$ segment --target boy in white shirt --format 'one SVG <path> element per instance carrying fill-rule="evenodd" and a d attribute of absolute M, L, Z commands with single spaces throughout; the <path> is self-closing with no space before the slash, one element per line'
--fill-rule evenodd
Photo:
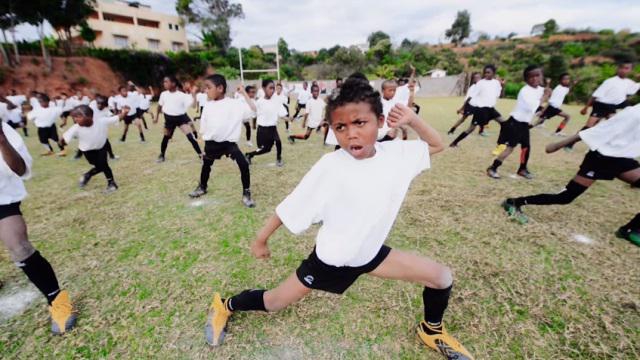
<path fill-rule="evenodd" d="M 286 114 L 284 118 L 286 131 L 290 134 L 289 121 L 289 106 L 288 108 L 289 99 L 288 95 L 283 91 L 283 87 L 281 83 L 277 83 L 276 86 L 276 91 L 274 95 L 273 94 L 274 98 L 278 100 L 286 110 Z"/>
<path fill-rule="evenodd" d="M 253 111 L 245 100 L 244 96 L 240 95 L 240 92 L 236 90 L 234 98 L 239 99 L 245 103 L 246 112 L 245 112 L 243 121 L 243 125 L 245 129 L 246 145 L 251 148 L 253 145 L 251 141 L 252 127 L 256 130 L 256 117 L 255 108 Z M 255 102 L 256 100 L 256 94 L 257 92 L 255 86 L 251 85 L 247 85 L 244 89 L 248 96 L 248 98 Z"/>
<path fill-rule="evenodd" d="M 448 303 L 453 280 L 451 270 L 447 267 L 427 258 L 390 248 L 384 244 L 400 209 L 412 180 L 423 171 L 430 167 L 430 156 L 443 150 L 443 144 L 436 130 L 424 122 L 409 107 L 399 104 L 390 112 L 388 120 L 393 128 L 404 125 L 413 128 L 421 140 L 377 143 L 377 130 L 384 120 L 379 94 L 366 82 L 359 79 L 347 79 L 337 97 L 330 100 L 327 106 L 328 119 L 341 145 L 341 149 L 323 156 L 279 206 L 260 231 L 251 247 L 252 254 L 258 259 L 270 257 L 267 240 L 283 224 L 293 233 L 300 234 L 315 223 L 321 223 L 314 250 L 284 282 L 272 290 L 247 290 L 224 300 L 216 293 L 210 308 L 205 329 L 206 341 L 213 346 L 222 345 L 228 320 L 235 311 L 279 311 L 299 301 L 313 290 L 342 294 L 362 275 L 367 273 L 380 278 L 410 281 L 424 286 L 423 295 L 425 319 L 417 328 L 418 335 L 427 346 L 452 358 L 471 359 L 471 355 L 443 328 L 442 319 Z"/>
<path fill-rule="evenodd" d="M 496 67 L 490 64 L 483 67 L 483 78 L 474 85 L 476 85 L 474 95 L 469 102 L 473 107 L 473 118 L 470 127 L 458 136 L 450 145 L 450 147 L 457 147 L 459 142 L 472 133 L 477 126 L 483 127 L 487 125 L 491 120 L 495 120 L 500 123 L 504 122 L 500 113 L 495 108 L 498 99 L 503 95 L 504 89 L 504 81 L 495 79 Z"/>
<path fill-rule="evenodd" d="M 198 111 L 198 115 L 194 118 L 194 121 L 199 119 L 201 118 L 203 109 L 205 105 L 208 100 L 208 96 L 205 88 L 200 89 L 200 90 L 196 87 L 194 87 L 195 91 L 195 100 L 194 104 L 196 107 Z"/>
<path fill-rule="evenodd" d="M 636 159 L 640 156 L 640 104 L 625 109 L 612 117 L 608 121 L 600 123 L 593 127 L 581 131 L 577 134 L 547 146 L 546 152 L 551 153 L 582 140 L 587 144 L 590 150 L 585 156 L 578 172 L 560 193 L 554 194 L 542 194 L 530 196 L 506 199 L 503 203 L 503 207 L 509 214 L 521 223 L 526 223 L 527 219 L 520 208 L 525 205 L 550 205 L 554 204 L 565 205 L 570 203 L 584 192 L 597 180 L 611 180 L 617 178 L 629 184 L 634 188 L 640 188 L 640 165 Z"/>
<path fill-rule="evenodd" d="M 284 165 L 282 158 L 282 147 L 280 138 L 277 129 L 277 125 L 279 118 L 285 116 L 286 112 L 279 100 L 272 98 L 275 91 L 275 85 L 273 80 L 263 80 L 262 84 L 265 94 L 264 98 L 258 99 L 255 103 L 258 127 L 256 136 L 258 150 L 245 154 L 250 165 L 254 156 L 262 155 L 270 152 L 275 143 L 276 148 L 276 166 L 281 167 Z"/>
<path fill-rule="evenodd" d="M 118 190 L 118 187 L 114 180 L 112 171 L 108 164 L 106 144 L 108 140 L 108 129 L 109 125 L 116 124 L 127 115 L 130 109 L 125 106 L 119 115 L 104 117 L 95 117 L 92 109 L 87 105 L 80 105 L 71 110 L 71 115 L 74 120 L 75 124 L 63 134 L 61 144 L 70 143 L 72 139 L 77 138 L 79 143 L 78 147 L 82 152 L 89 163 L 94 167 L 84 174 L 81 178 L 79 184 L 80 188 L 84 188 L 93 176 L 103 172 L 107 180 L 106 194 Z"/>
<path fill-rule="evenodd" d="M 601 119 L 609 117 L 615 113 L 617 109 L 624 107 L 628 97 L 637 93 L 640 89 L 640 84 L 628 78 L 629 74 L 633 71 L 633 63 L 629 61 L 623 61 L 618 64 L 616 76 L 605 80 L 594 92 L 580 113 L 585 116 L 589 107 L 592 107 L 592 111 L 584 129 L 596 125 Z"/>
<path fill-rule="evenodd" d="M 37 251 L 29 241 L 27 233 L 27 228 L 20 209 L 21 202 L 27 195 L 23 181 L 29 178 L 31 174 L 32 159 L 23 140 L 9 125 L 0 122 L 0 237 L 16 266 L 20 268 L 30 280 L 46 298 L 49 305 L 52 332 L 58 336 L 70 330 L 75 326 L 77 316 L 66 290 L 61 290 L 55 273 L 49 262 Z"/>
<path fill-rule="evenodd" d="M 535 127 L 542 124 L 547 120 L 559 115 L 563 119 L 556 129 L 555 134 L 560 134 L 561 132 L 566 126 L 570 119 L 570 115 L 562 110 L 561 107 L 567 94 L 568 94 L 570 90 L 578 81 L 571 82 L 570 74 L 566 73 L 560 74 L 558 85 L 553 90 L 549 99 L 547 106 L 538 118 L 538 120 L 531 124 L 531 127 Z"/>
<path fill-rule="evenodd" d="M 201 135 L 205 142 L 202 168 L 199 183 L 195 190 L 188 195 L 194 199 L 207 193 L 208 181 L 214 161 L 218 160 L 224 156 L 229 157 L 236 162 L 240 171 L 243 190 L 242 195 L 242 203 L 249 208 L 256 206 L 251 197 L 249 164 L 237 145 L 241 132 L 242 123 L 247 111 L 247 105 L 255 110 L 255 103 L 250 99 L 240 84 L 238 91 L 245 101 L 225 97 L 227 86 L 226 80 L 222 75 L 216 74 L 207 77 L 204 82 L 206 93 L 209 100 L 203 106 L 200 129 Z"/>
<path fill-rule="evenodd" d="M 58 143 L 59 139 L 57 134 L 56 121 L 60 116 L 63 110 L 54 106 L 50 106 L 50 98 L 45 94 L 38 94 L 39 107 L 28 113 L 27 118 L 35 124 L 38 130 L 39 141 L 45 149 L 45 152 L 41 153 L 42 156 L 48 156 L 54 154 L 53 149 L 49 143 L 49 140 L 53 140 L 54 142 Z M 66 153 L 64 145 L 58 144 L 60 149 L 58 156 L 66 156 Z"/>
<path fill-rule="evenodd" d="M 141 104 L 144 100 L 143 91 L 140 91 L 138 87 L 137 88 L 133 82 L 129 81 L 128 86 L 128 97 L 132 97 L 132 101 L 131 105 L 135 107 L 135 114 L 136 118 L 140 120 L 145 130 L 148 130 L 148 128 L 145 118 L 144 120 L 143 112 L 141 108 Z"/>
<path fill-rule="evenodd" d="M 305 118 L 304 122 L 307 123 L 307 128 L 305 134 L 293 135 L 288 136 L 288 140 L 292 145 L 295 141 L 295 139 L 304 140 L 308 139 L 313 131 L 319 129 L 324 118 L 324 112 L 326 105 L 325 100 L 319 97 L 320 90 L 317 84 L 311 87 L 312 98 L 307 103 L 305 109 Z"/>
<path fill-rule="evenodd" d="M 476 88 L 475 84 L 481 80 L 481 74 L 477 72 L 473 72 L 471 75 L 471 82 L 464 99 L 463 105 L 457 110 L 457 114 L 461 115 L 461 117 L 450 129 L 447 133 L 447 135 L 453 135 L 458 126 L 460 126 L 469 116 L 473 114 L 474 107 L 470 103 L 471 97 L 475 96 Z"/>
<path fill-rule="evenodd" d="M 190 125 L 191 121 L 186 112 L 193 102 L 193 96 L 179 90 L 180 82 L 173 76 L 166 76 L 163 81 L 164 90 L 161 94 L 158 102 L 158 106 L 154 123 L 159 120 L 159 114 L 163 113 L 165 119 L 164 134 L 161 144 L 161 151 L 156 162 L 160 163 L 165 161 L 165 155 L 168 144 L 176 128 L 180 129 L 191 144 L 198 157 L 202 158 L 202 152 L 196 139 L 197 133 L 195 135 Z"/>
<path fill-rule="evenodd" d="M 142 126 L 137 116 L 138 98 L 134 94 L 129 92 L 126 86 L 121 86 L 118 88 L 119 94 L 116 98 L 116 111 L 117 113 L 121 112 L 124 108 L 128 108 L 128 112 L 124 119 L 124 126 L 123 133 L 120 139 L 120 142 L 125 142 L 128 131 L 130 125 L 133 124 L 138 128 L 141 144 L 146 142 Z"/>
<path fill-rule="evenodd" d="M 527 168 L 530 152 L 530 124 L 540 104 L 544 102 L 549 95 L 542 86 L 542 70 L 536 65 L 530 65 L 524 70 L 523 75 L 526 85 L 519 91 L 516 105 L 509 118 L 501 130 L 501 135 L 498 143 L 506 145 L 505 149 L 499 154 L 492 164 L 487 170 L 487 175 L 492 178 L 497 179 L 501 178 L 496 170 L 512 152 L 517 145 L 521 146 L 520 166 L 517 172 L 518 175 L 527 179 L 534 178 Z"/>
<path fill-rule="evenodd" d="M 311 98 L 311 94 L 308 88 L 308 82 L 304 81 L 302 85 L 302 89 L 299 89 L 295 91 L 297 100 L 296 110 L 294 114 L 291 118 L 291 121 L 295 120 L 302 109 L 304 109 L 306 106 L 307 101 Z"/>
<path fill-rule="evenodd" d="M 137 115 L 140 118 L 146 130 L 148 127 L 144 115 L 150 111 L 151 101 L 153 97 L 153 90 L 150 85 L 147 91 L 142 87 L 137 88 L 140 97 L 139 100 L 139 110 Z M 151 115 L 151 116 L 153 120 L 153 115 Z"/>

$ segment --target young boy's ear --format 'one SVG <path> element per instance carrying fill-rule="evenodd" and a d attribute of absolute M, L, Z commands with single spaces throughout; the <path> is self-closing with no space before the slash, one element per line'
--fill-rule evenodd
<path fill-rule="evenodd" d="M 384 124 L 385 119 L 384 115 L 381 114 L 378 118 L 378 128 L 382 128 Z"/>

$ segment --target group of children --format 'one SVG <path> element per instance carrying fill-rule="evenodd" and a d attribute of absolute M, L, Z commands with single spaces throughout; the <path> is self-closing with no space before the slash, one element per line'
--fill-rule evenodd
<path fill-rule="evenodd" d="M 206 341 L 214 347 L 222 344 L 230 317 L 237 311 L 278 311 L 300 300 L 314 290 L 343 294 L 362 274 L 413 282 L 423 286 L 424 319 L 417 327 L 418 336 L 426 345 L 451 359 L 472 359 L 470 353 L 445 330 L 442 319 L 450 297 L 453 279 L 449 268 L 430 259 L 390 248 L 384 244 L 412 180 L 431 165 L 431 156 L 445 149 L 440 134 L 417 115 L 414 99 L 416 83 L 414 68 L 410 78 L 401 84 L 392 80 L 384 81 L 378 93 L 361 73 L 352 74 L 344 83 L 339 78 L 335 90 L 323 100 L 318 84 L 312 84 L 308 96 L 299 94 L 296 112 L 289 117 L 289 103 L 282 86 L 271 80 L 263 80 L 260 95 L 255 87 L 238 86 L 235 98 L 227 97 L 227 81 L 222 75 L 210 75 L 204 81 L 203 92 L 183 87 L 175 77 L 165 77 L 154 122 L 163 114 L 165 123 L 158 162 L 164 162 L 168 143 L 177 127 L 181 129 L 202 162 L 198 186 L 188 195 L 194 198 L 206 194 L 213 163 L 224 156 L 233 159 L 239 167 L 242 189 L 242 203 L 248 207 L 256 206 L 251 193 L 250 164 L 255 157 L 269 152 L 276 146 L 276 166 L 283 166 L 281 141 L 277 128 L 280 119 L 293 120 L 303 111 L 305 134 L 288 135 L 289 142 L 308 139 L 314 131 L 326 130 L 324 143 L 336 145 L 336 151 L 324 155 L 309 171 L 294 190 L 281 202 L 256 236 L 250 250 L 256 258 L 269 258 L 268 238 L 282 225 L 295 234 L 301 234 L 313 224 L 321 224 L 312 252 L 283 283 L 271 290 L 251 289 L 226 298 L 214 293 L 205 328 Z M 628 107 L 604 123 L 596 125 L 625 106 L 627 96 L 637 93 L 639 85 L 628 78 L 632 64 L 619 65 L 617 76 L 606 81 L 595 92 L 585 108 L 594 107 L 590 117 L 582 132 L 547 147 L 549 153 L 583 140 L 590 148 L 577 174 L 562 192 L 505 199 L 503 206 L 510 216 L 526 223 L 522 208 L 526 205 L 568 204 L 597 180 L 621 179 L 635 187 L 640 187 L 640 166 L 635 159 L 640 156 L 640 105 Z M 561 108 L 572 84 L 567 73 L 560 76 L 558 86 L 551 92 L 539 66 L 528 66 L 522 73 L 526 84 L 519 92 L 515 107 L 506 121 L 495 108 L 497 100 L 503 93 L 503 82 L 495 78 L 496 68 L 487 64 L 481 77 L 476 73 L 463 105 L 458 111 L 462 116 L 449 132 L 453 132 L 469 116 L 473 116 L 471 125 L 450 144 L 454 148 L 478 126 L 485 127 L 492 119 L 500 123 L 497 157 L 486 172 L 491 178 L 499 179 L 498 168 L 517 146 L 521 147 L 519 175 L 529 179 L 530 128 L 556 116 L 563 117 L 556 134 L 563 130 L 570 118 Z M 77 137 L 79 150 L 93 167 L 79 181 L 84 187 L 95 174 L 104 173 L 110 192 L 118 188 L 107 160 L 113 155 L 108 138 L 108 127 L 123 120 L 126 126 L 121 140 L 125 141 L 128 125 L 136 124 L 143 142 L 144 113 L 148 111 L 152 95 L 130 84 L 112 98 L 79 99 L 80 103 L 66 110 L 64 100 L 59 107 L 44 94 L 37 94 L 37 105 L 25 118 L 35 124 L 46 155 L 54 153 L 49 140 L 53 140 L 64 154 L 66 145 Z M 32 161 L 20 136 L 8 122 L 2 124 L 0 135 L 0 236 L 18 265 L 47 298 L 50 305 L 53 333 L 63 333 L 73 327 L 76 317 L 67 292 L 60 289 L 51 265 L 29 243 L 19 206 L 26 193 L 22 180 L 29 176 Z M 616 233 L 640 245 L 640 219 L 638 215 Z M 249 143 L 252 129 L 257 127 L 256 150 L 243 154 L 238 146 L 243 126 Z M 0 96 L 0 115 L 6 118 L 17 107 L 18 99 Z M 204 152 L 200 147 L 188 109 L 196 104 Z M 69 116 L 75 123 L 58 139 L 56 119 Z M 406 140 L 408 128 L 416 133 L 419 140 Z M 305 81 L 301 94 L 308 89 Z"/>

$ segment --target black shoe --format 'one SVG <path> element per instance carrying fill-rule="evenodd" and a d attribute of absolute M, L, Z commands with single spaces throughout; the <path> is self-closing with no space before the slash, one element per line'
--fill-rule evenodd
<path fill-rule="evenodd" d="M 517 172 L 517 175 L 529 180 L 533 179 L 534 177 L 532 173 L 531 173 L 526 169 L 522 169 Z"/>
<path fill-rule="evenodd" d="M 447 133 L 447 135 L 453 135 L 455 131 L 455 129 L 451 128 L 453 129 L 450 129 Z"/>
<path fill-rule="evenodd" d="M 495 171 L 492 167 L 488 167 L 490 168 L 487 168 L 486 172 L 488 176 L 494 179 L 500 179 L 501 177 L 496 170 Z"/>
<path fill-rule="evenodd" d="M 245 206 L 249 208 L 251 208 L 255 207 L 255 203 L 252 199 L 250 189 L 249 191 L 248 189 L 243 191 L 242 201 Z"/>
<path fill-rule="evenodd" d="M 249 153 L 245 153 L 244 155 L 249 165 L 253 164 L 252 163 L 252 155 Z"/>
<path fill-rule="evenodd" d="M 156 161 L 156 163 L 161 163 L 165 162 L 165 157 L 163 155 L 159 155 L 159 156 Z"/>
<path fill-rule="evenodd" d="M 106 189 L 105 188 L 105 193 L 110 193 L 115 192 L 118 188 L 118 187 L 114 180 L 110 181 L 109 182 Z"/>
<path fill-rule="evenodd" d="M 80 188 L 84 188 L 88 183 L 91 177 L 89 174 L 85 173 L 80 179 L 78 184 Z"/>
<path fill-rule="evenodd" d="M 198 185 L 192 192 L 187 195 L 192 198 L 197 198 L 206 194 L 207 193 L 207 189 L 204 188 L 200 185 Z"/>

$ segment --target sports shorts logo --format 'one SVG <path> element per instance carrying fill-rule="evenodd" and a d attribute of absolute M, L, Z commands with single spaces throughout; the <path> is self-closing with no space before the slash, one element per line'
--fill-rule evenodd
<path fill-rule="evenodd" d="M 308 284 L 311 285 L 313 283 L 314 279 L 315 278 L 311 275 L 308 275 L 304 277 L 304 281 Z"/>
<path fill-rule="evenodd" d="M 590 171 L 588 172 L 587 172 L 586 176 L 592 178 L 595 176 L 595 172 L 594 171 Z"/>

